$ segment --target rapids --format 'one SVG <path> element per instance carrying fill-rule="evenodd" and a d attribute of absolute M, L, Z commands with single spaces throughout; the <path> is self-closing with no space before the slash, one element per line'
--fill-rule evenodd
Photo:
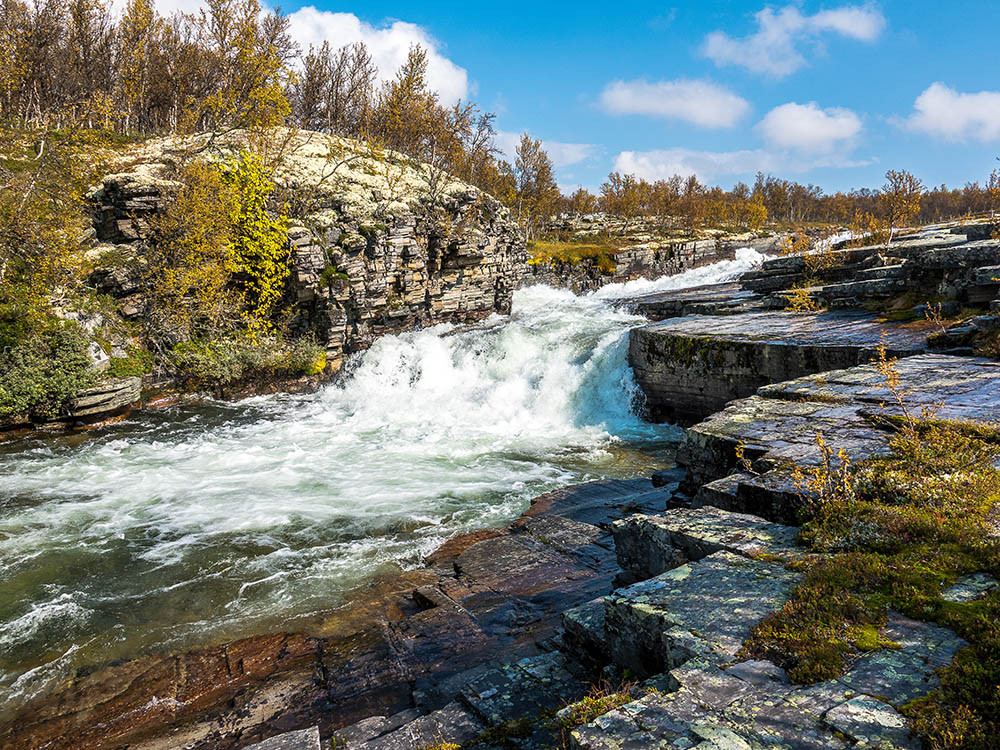
<path fill-rule="evenodd" d="M 615 298 L 729 280 L 759 263 L 763 256 L 745 248 L 735 259 L 663 279 L 610 286 L 585 297 L 539 285 L 516 292 L 512 314 L 468 327 L 442 326 L 382 340 L 352 360 L 337 381 L 308 396 L 279 395 L 142 412 L 126 422 L 81 435 L 32 437 L 0 445 L 0 706 L 9 711 L 81 665 L 135 656 L 150 650 L 190 647 L 298 625 L 344 601 L 345 594 L 384 572 L 415 566 L 443 540 L 460 533 L 509 523 L 539 494 L 562 485 L 607 476 L 638 476 L 669 463 L 680 432 L 671 426 L 645 424 L 636 414 L 641 401 L 626 361 L 627 331 L 643 321 L 614 303 Z"/>

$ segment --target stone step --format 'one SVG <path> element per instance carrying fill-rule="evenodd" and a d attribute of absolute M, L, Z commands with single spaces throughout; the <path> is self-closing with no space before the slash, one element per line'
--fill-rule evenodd
<path fill-rule="evenodd" d="M 582 697 L 586 689 L 579 679 L 568 671 L 566 657 L 558 653 L 549 653 L 538 656 L 525 658 L 515 663 L 490 670 L 470 681 L 461 692 L 460 699 L 485 726 L 498 726 L 507 722 L 525 718 L 535 718 L 548 711 Z M 449 742 L 463 743 L 449 738 Z"/>
<path fill-rule="evenodd" d="M 474 740 L 485 731 L 485 726 L 468 710 L 456 700 L 442 708 L 425 715 L 419 716 L 393 731 L 365 741 L 358 742 L 338 733 L 334 733 L 334 749 L 339 750 L 410 750 L 435 747 L 445 742 L 461 745 Z"/>
<path fill-rule="evenodd" d="M 619 564 L 642 581 L 689 562 L 700 560 L 716 552 L 725 551 L 751 558 L 763 555 L 798 556 L 795 544 L 798 528 L 770 522 L 756 516 L 704 506 L 696 509 L 677 508 L 655 516 L 637 514 L 615 522 L 612 527 Z"/>
<path fill-rule="evenodd" d="M 821 289 L 819 293 L 826 299 L 853 297 L 861 299 L 893 296 L 907 291 L 910 285 L 905 277 L 900 276 L 854 281 L 825 285 Z"/>
<path fill-rule="evenodd" d="M 993 265 L 991 266 L 983 266 L 975 270 L 973 277 L 973 283 L 980 285 L 993 285 L 1000 284 L 1000 265 Z"/>
<path fill-rule="evenodd" d="M 757 622 L 783 605 L 801 575 L 776 564 L 752 559 L 722 551 L 612 593 L 605 600 L 605 623 L 610 653 L 615 666 L 641 676 L 655 674 L 680 665 L 696 654 L 711 661 L 721 661 L 733 658 Z"/>
<path fill-rule="evenodd" d="M 795 527 L 801 522 L 800 513 L 802 505 L 801 490 L 786 469 L 775 469 L 757 474 L 736 473 L 703 485 L 695 495 L 692 508 L 711 506 L 763 519 L 770 522 Z"/>
<path fill-rule="evenodd" d="M 859 280 L 890 279 L 899 279 L 904 277 L 906 273 L 905 264 L 894 264 L 864 269 L 860 269 L 856 274 Z"/>

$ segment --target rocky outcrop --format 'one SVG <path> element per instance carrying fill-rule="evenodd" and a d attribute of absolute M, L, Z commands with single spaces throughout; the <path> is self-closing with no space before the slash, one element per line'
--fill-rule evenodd
<path fill-rule="evenodd" d="M 443 322 L 467 323 L 510 310 L 511 296 L 525 270 L 527 257 L 519 228 L 499 201 L 471 186 L 453 180 L 399 154 L 371 150 L 358 143 L 317 133 L 301 132 L 290 136 L 275 177 L 284 195 L 295 198 L 289 237 L 292 269 L 287 297 L 293 308 L 293 331 L 313 335 L 327 347 L 329 361 L 337 366 L 345 354 L 365 348 L 379 336 Z M 150 219 L 165 207 L 175 189 L 170 164 L 176 153 L 192 144 L 169 139 L 146 144 L 134 154 L 129 171 L 108 176 L 92 196 L 99 256 L 140 260 L 151 240 Z M 145 313 L 143 291 L 129 263 L 100 266 L 91 278 L 94 286 L 118 299 L 121 315 L 130 319 Z M 229 152 L 240 147 L 239 134 L 214 141 L 212 154 Z"/>
<path fill-rule="evenodd" d="M 122 378 L 102 378 L 92 387 L 79 392 L 76 396 L 65 403 L 56 415 L 46 418 L 30 421 L 22 418 L 9 422 L 0 422 L 0 433 L 9 432 L 32 428 L 52 429 L 83 428 L 104 423 L 126 415 L 141 403 L 141 392 L 142 380 L 138 377 L 124 377 Z"/>
<path fill-rule="evenodd" d="M 783 522 L 796 522 L 797 493 L 787 480 L 787 466 L 817 466 L 823 459 L 815 440 L 816 433 L 823 434 L 828 443 L 844 450 L 852 463 L 887 451 L 890 433 L 879 427 L 878 421 L 902 413 L 880 372 L 872 364 L 843 370 L 823 373 L 761 388 L 755 395 L 735 402 L 686 431 L 677 459 L 687 472 L 687 488 L 700 488 L 705 504 L 718 505 Z M 895 365 L 900 377 L 899 389 L 906 394 L 906 405 L 911 414 L 920 414 L 925 408 L 934 413 L 934 419 L 972 421 L 1000 428 L 1000 362 L 980 358 L 925 354 L 899 360 Z M 743 474 L 735 453 L 740 442 L 758 474 Z"/>
<path fill-rule="evenodd" d="M 784 381 L 808 374 L 852 366 L 874 359 L 879 342 L 884 343 L 890 356 L 908 356 L 925 351 L 928 326 L 907 327 L 879 321 L 873 314 L 857 311 L 837 311 L 818 313 L 757 312 L 722 317 L 695 315 L 669 319 L 633 330 L 630 335 L 629 360 L 646 397 L 646 408 L 650 419 L 690 424 L 715 412 L 731 400 L 753 394 L 762 385 Z"/>
<path fill-rule="evenodd" d="M 788 306 L 788 290 L 810 283 L 809 295 L 817 302 L 833 307 L 852 307 L 868 302 L 880 302 L 907 295 L 917 304 L 936 299 L 952 300 L 965 305 L 983 305 L 1000 296 L 1000 281 L 989 271 L 1000 264 L 1000 240 L 990 238 L 997 228 L 991 223 L 929 228 L 912 233 L 885 245 L 845 248 L 822 254 L 786 256 L 766 261 L 759 270 L 744 275 L 741 280 L 742 289 L 766 296 L 765 305 L 779 309 Z"/>
<path fill-rule="evenodd" d="M 621 283 L 641 278 L 651 279 L 678 274 L 691 269 L 721 261 L 734 259 L 737 249 L 748 247 L 766 253 L 773 252 L 782 243 L 783 235 L 771 235 L 766 237 L 746 236 L 724 236 L 701 239 L 675 240 L 631 238 L 639 241 L 609 255 L 603 262 L 589 257 L 573 263 L 531 260 L 523 284 L 544 284 L 556 287 L 567 287 L 578 293 L 592 291 L 610 283 Z"/>
<path fill-rule="evenodd" d="M 746 273 L 736 282 L 655 294 L 621 302 L 657 322 L 631 331 L 629 359 L 646 399 L 648 416 L 657 421 L 695 422 L 722 408 L 728 401 L 753 394 L 760 386 L 871 361 L 881 341 L 891 356 L 910 356 L 932 348 L 968 355 L 1000 332 L 1000 245 L 990 223 L 925 228 L 886 245 L 820 251 L 807 255 L 788 255 L 766 260 L 759 269 Z M 973 317 L 942 331 L 939 319 L 967 307 L 990 303 L 991 312 Z M 819 308 L 820 312 L 779 312 L 791 307 L 794 299 L 798 309 Z"/>

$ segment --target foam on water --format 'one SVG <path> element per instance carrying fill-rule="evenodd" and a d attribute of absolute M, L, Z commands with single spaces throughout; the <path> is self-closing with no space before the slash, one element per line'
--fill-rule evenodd
<path fill-rule="evenodd" d="M 635 415 L 636 389 L 626 362 L 627 331 L 642 320 L 608 303 L 607 298 L 727 280 L 761 259 L 759 254 L 742 250 L 736 259 L 662 280 L 634 282 L 584 297 L 542 286 L 518 291 L 512 316 L 465 328 L 445 326 L 381 340 L 353 361 L 338 382 L 311 396 L 268 396 L 241 402 L 149 412 L 85 438 L 34 438 L 3 448 L 0 485 L 0 705 L 14 706 L 83 661 L 133 656 L 149 649 L 189 646 L 281 627 L 339 604 L 347 591 L 381 572 L 416 565 L 443 540 L 458 533 L 506 523 L 523 511 L 531 497 L 560 485 L 596 477 L 642 473 L 677 440 L 673 428 L 646 424 Z"/>

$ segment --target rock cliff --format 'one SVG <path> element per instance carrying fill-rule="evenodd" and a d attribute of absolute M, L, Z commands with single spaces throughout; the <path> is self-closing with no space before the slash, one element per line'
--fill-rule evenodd
<path fill-rule="evenodd" d="M 275 133 L 285 144 L 275 172 L 278 198 L 288 201 L 291 224 L 288 234 L 292 268 L 287 296 L 293 310 L 293 333 L 314 335 L 327 349 L 329 361 L 338 367 L 346 354 L 365 348 L 378 336 L 439 323 L 470 323 L 496 313 L 509 313 L 512 292 L 521 281 L 527 257 L 519 228 L 496 198 L 398 154 L 374 149 L 359 143 L 316 132 Z M 167 139 L 148 143 L 133 154 L 129 169 L 109 176 L 92 195 L 99 252 L 110 257 L 140 258 L 151 241 L 150 218 L 168 202 L 175 187 L 170 171 L 179 154 L 208 139 Z M 121 266 L 98 267 L 91 279 L 97 288 L 115 297 L 125 318 L 142 315 L 143 289 Z M 230 152 L 242 145 L 238 134 L 214 141 L 203 158 Z"/>

